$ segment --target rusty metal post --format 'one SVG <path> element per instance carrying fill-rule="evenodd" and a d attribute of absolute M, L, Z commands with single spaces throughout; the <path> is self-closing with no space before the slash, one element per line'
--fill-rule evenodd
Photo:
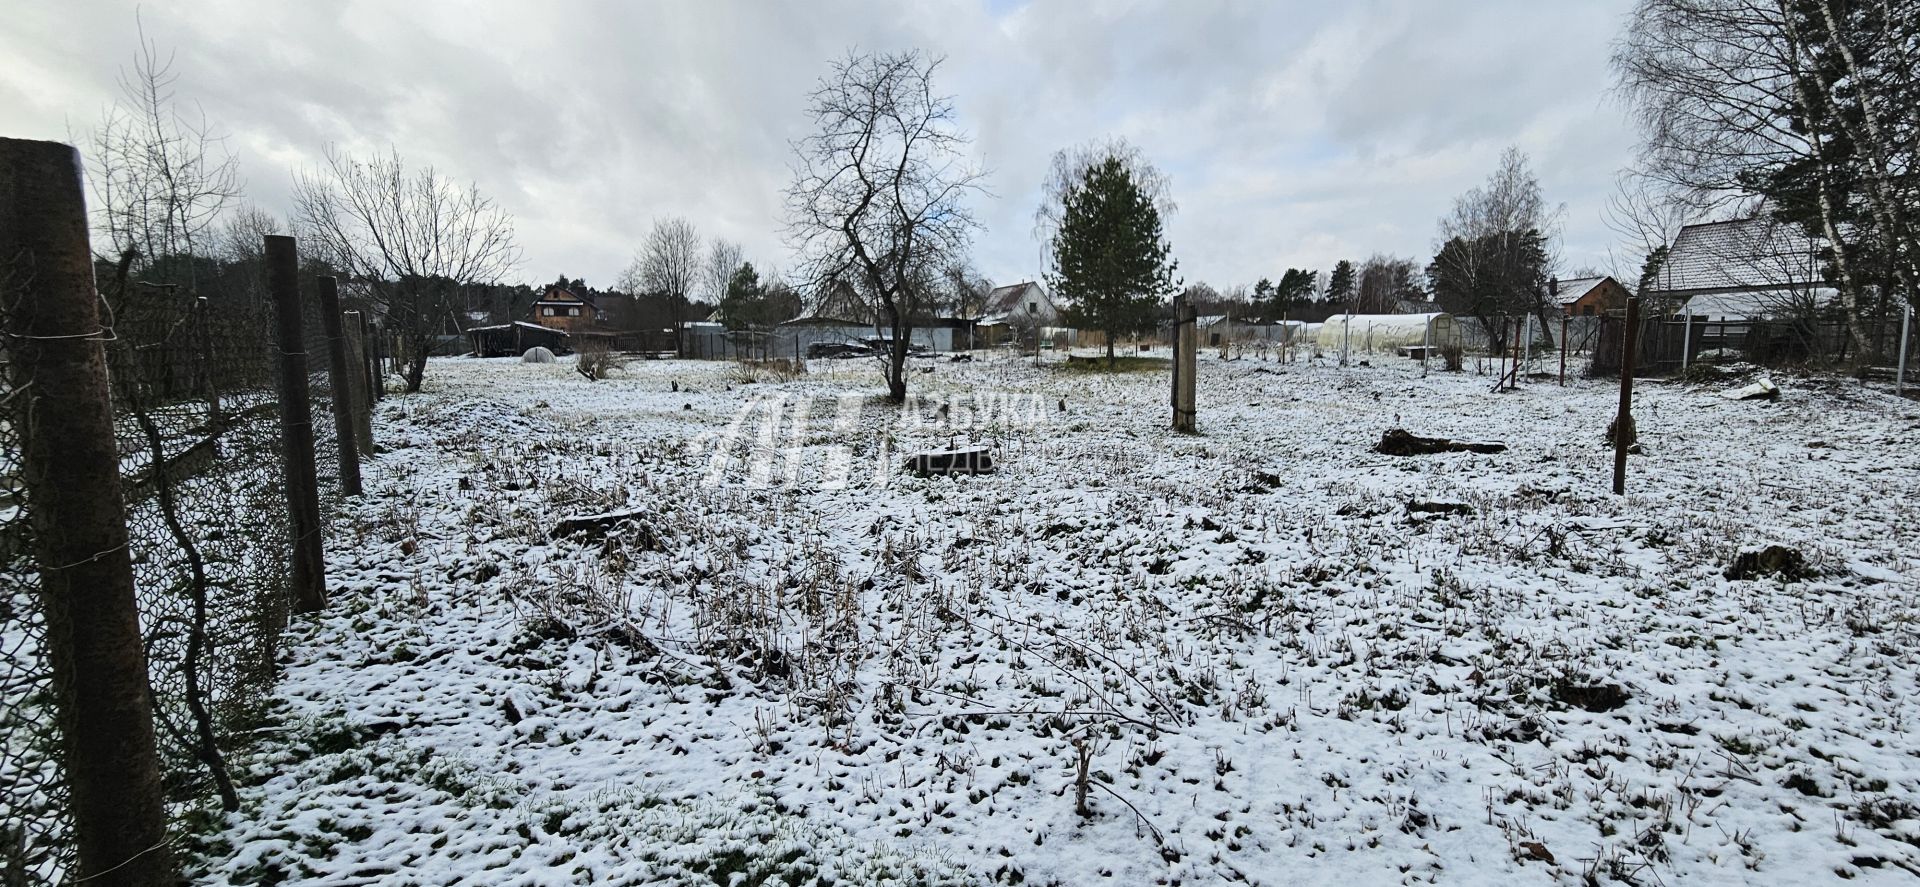
<path fill-rule="evenodd" d="M 1197 430 L 1196 401 L 1197 349 L 1197 333 L 1194 308 L 1182 295 L 1174 301 L 1176 326 L 1172 401 L 1174 430 L 1191 434 Z"/>
<path fill-rule="evenodd" d="M 1631 411 L 1633 377 L 1636 363 L 1639 320 L 1639 298 L 1635 295 L 1627 300 L 1621 364 L 1621 379 L 1618 409 L 1614 424 L 1614 456 L 1613 493 L 1624 496 L 1628 450 L 1637 440 L 1637 433 Z"/>
<path fill-rule="evenodd" d="M 291 593 L 295 612 L 308 614 L 325 608 L 326 596 L 314 437 L 302 313 L 298 284 L 298 259 L 295 239 L 284 235 L 267 235 L 264 239 L 269 291 L 274 305 L 277 344 L 280 354 L 279 402 L 292 547 Z"/>
<path fill-rule="evenodd" d="M 345 495 L 356 496 L 362 494 L 356 414 L 358 410 L 352 379 L 355 374 L 350 358 L 344 320 L 339 305 L 336 279 L 331 276 L 320 276 L 317 282 L 322 324 L 328 347 L 329 381 L 336 436 L 336 442 L 342 490 Z"/>
<path fill-rule="evenodd" d="M 31 524 L 45 623 L 45 651 L 50 667 L 76 861 L 66 880 L 143 887 L 177 882 L 167 831 L 145 652 L 136 598 L 101 320 L 78 153 L 70 146 L 52 142 L 0 139 L 0 305 L 4 305 L 14 431 L 20 436 L 20 474 Z"/>

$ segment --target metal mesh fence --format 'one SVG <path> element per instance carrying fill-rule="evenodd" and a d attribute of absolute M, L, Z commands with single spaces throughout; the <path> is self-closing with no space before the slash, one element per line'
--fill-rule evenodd
<path fill-rule="evenodd" d="M 179 815 L 234 799 L 225 756 L 259 722 L 289 610 L 289 518 L 276 380 L 279 364 L 271 303 L 259 283 L 195 286 L 192 281 L 164 285 L 104 269 L 99 282 L 110 336 L 107 342 L 121 480 L 158 737 L 170 807 Z M 0 589 L 0 821 L 0 884 L 48 883 L 60 879 L 71 853 L 59 774 L 53 700 L 45 656 L 26 498 L 19 484 L 20 437 L 8 410 L 0 413 Z M 313 294 L 303 292 L 316 451 L 325 515 L 339 494 L 324 333 Z M 7 381 L 0 400 L 22 395 Z"/>

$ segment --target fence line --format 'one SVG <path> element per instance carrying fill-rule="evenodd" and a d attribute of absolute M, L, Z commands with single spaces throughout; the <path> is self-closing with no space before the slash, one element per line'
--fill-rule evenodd
<path fill-rule="evenodd" d="M 56 883 L 88 874 L 88 826 L 101 816 L 68 790 L 80 788 L 72 744 L 81 729 L 53 716 L 59 691 L 52 666 L 69 653 L 47 633 L 48 618 L 66 618 L 48 607 L 70 597 L 49 582 L 45 542 L 74 531 L 44 488 L 29 483 L 28 456 L 50 446 L 64 458 L 96 444 L 103 449 L 125 542 L 118 550 L 130 563 L 139 634 L 130 647 L 144 658 L 139 699 L 152 701 L 148 718 L 167 809 L 178 817 L 239 802 L 226 766 L 232 752 L 262 721 L 296 587 L 319 588 L 318 558 L 302 568 L 300 587 L 289 572 L 297 539 L 317 554 L 328 514 L 343 493 L 336 458 L 355 425 L 364 425 L 367 397 L 334 399 L 335 385 L 362 382 L 374 355 L 354 356 L 343 366 L 280 366 L 284 353 L 330 354 L 316 276 L 299 269 L 291 238 L 269 239 L 259 260 L 230 267 L 190 257 L 126 257 L 100 264 L 84 284 L 85 304 L 99 306 L 98 334 L 85 343 L 102 351 L 109 371 L 107 427 L 78 436 L 52 419 L 79 406 L 80 399 L 38 400 L 49 381 L 45 347 L 26 324 L 49 294 L 30 272 L 46 263 L 23 253 L 5 201 L 0 201 L 0 357 L 6 364 L 0 400 L 13 407 L 0 425 L 0 884 Z M 127 869 L 166 865 L 165 843 L 131 832 L 119 846 Z M 309 508 L 295 514 L 285 493 L 290 473 L 311 477 Z M 313 438 L 289 466 L 286 427 L 304 423 Z M 112 806 L 139 805 L 139 784 L 115 785 Z M 269 279 L 292 311 L 276 319 L 266 296 Z M 312 422 L 315 411 L 354 410 L 353 422 Z M 22 175 L 8 160 L 9 140 L 0 140 L 0 179 Z M 295 337 L 277 344 L 276 326 Z M 19 407 L 37 404 L 28 422 Z"/>

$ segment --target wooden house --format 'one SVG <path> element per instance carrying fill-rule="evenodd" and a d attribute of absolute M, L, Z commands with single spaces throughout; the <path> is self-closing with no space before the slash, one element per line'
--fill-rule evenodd
<path fill-rule="evenodd" d="M 1630 294 L 1626 287 L 1610 276 L 1601 276 L 1554 281 L 1555 298 L 1566 316 L 1589 316 L 1602 315 L 1611 310 L 1624 308 Z"/>
<path fill-rule="evenodd" d="M 532 306 L 532 322 L 540 326 L 569 333 L 601 327 L 608 319 L 606 312 L 590 298 L 563 286 L 555 285 L 546 288 Z"/>

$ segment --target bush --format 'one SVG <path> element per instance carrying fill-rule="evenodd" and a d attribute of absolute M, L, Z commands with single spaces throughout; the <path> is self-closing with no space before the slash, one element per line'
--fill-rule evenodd
<path fill-rule="evenodd" d="M 730 374 L 730 380 L 737 384 L 753 384 L 764 379 L 775 382 L 789 381 L 807 372 L 806 364 L 802 360 L 787 358 L 773 358 L 769 359 L 742 359 L 737 361 Z"/>
<path fill-rule="evenodd" d="M 581 343 L 576 355 L 576 370 L 592 382 L 607 378 L 612 370 L 618 366 L 619 362 L 614 353 L 606 343 L 589 340 Z"/>
<path fill-rule="evenodd" d="M 1463 371 L 1464 353 L 1464 347 L 1458 342 L 1442 345 L 1439 349 L 1439 354 L 1443 362 L 1444 369 L 1449 372 L 1459 372 Z"/>

